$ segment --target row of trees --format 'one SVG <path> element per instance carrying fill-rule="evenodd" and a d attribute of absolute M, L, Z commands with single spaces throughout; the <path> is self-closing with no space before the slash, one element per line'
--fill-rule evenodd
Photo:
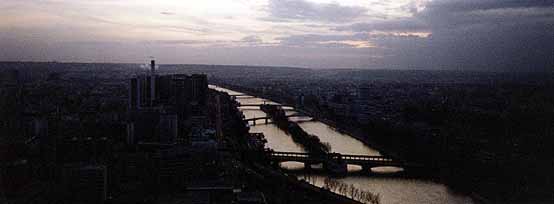
<path fill-rule="evenodd" d="M 346 196 L 352 199 L 363 203 L 372 204 L 380 204 L 380 195 L 376 193 L 369 191 L 360 189 L 356 187 L 352 184 L 347 184 L 336 179 L 326 177 L 323 181 L 323 188 L 330 191 Z M 304 175 L 303 178 L 305 181 L 311 184 L 316 185 L 317 181 L 318 181 L 318 177 L 311 175 Z"/>
<path fill-rule="evenodd" d="M 316 154 L 325 154 L 329 153 L 331 149 L 328 143 L 321 142 L 317 136 L 310 134 L 303 130 L 297 123 L 289 121 L 286 116 L 285 111 L 278 106 L 272 105 L 262 105 L 260 109 L 268 114 L 277 125 L 281 129 L 286 132 L 290 134 L 294 142 L 302 145 L 306 151 Z"/>

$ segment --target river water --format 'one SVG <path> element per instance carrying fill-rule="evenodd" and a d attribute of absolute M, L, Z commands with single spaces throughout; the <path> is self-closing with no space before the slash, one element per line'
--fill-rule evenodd
<path fill-rule="evenodd" d="M 380 195 L 381 203 L 386 204 L 441 204 L 445 203 L 462 204 L 474 204 L 473 200 L 468 195 L 458 194 L 450 191 L 448 187 L 442 184 L 424 180 L 403 178 L 385 177 L 351 176 L 338 179 L 338 180 L 349 185 L 351 184 L 360 189 L 366 190 Z M 294 117 L 290 119 L 296 121 L 308 133 L 318 136 L 322 142 L 330 143 L 331 151 L 343 154 L 372 155 L 381 155 L 378 151 L 367 146 L 361 142 L 346 134 L 341 133 L 329 126 L 321 122 L 309 120 L 312 119 L 310 117 Z M 266 146 L 277 151 L 304 152 L 301 146 L 293 142 L 290 136 L 273 124 L 264 124 L 264 120 L 259 120 L 256 124 L 250 127 L 250 132 L 263 133 L 268 142 Z M 262 117 L 267 115 L 257 107 L 242 107 L 241 109 L 246 118 Z M 236 100 L 242 104 L 254 104 L 275 103 L 262 98 L 238 96 Z M 371 170 L 385 173 L 399 171 L 403 170 L 401 168 L 391 167 L 382 167 Z M 322 186 L 325 177 L 317 175 L 310 175 L 312 183 L 318 186 Z M 286 162 L 280 165 L 288 169 L 303 168 L 303 164 L 294 162 Z M 242 93 L 223 88 L 210 85 L 211 88 L 228 93 L 232 95 L 238 95 Z M 285 107 L 287 114 L 295 113 L 293 107 Z M 357 171 L 361 168 L 354 166 L 348 166 L 348 171 Z M 300 178 L 304 177 L 300 174 Z"/>

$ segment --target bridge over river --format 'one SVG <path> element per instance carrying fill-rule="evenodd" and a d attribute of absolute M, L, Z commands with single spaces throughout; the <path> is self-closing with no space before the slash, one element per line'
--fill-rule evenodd
<path fill-rule="evenodd" d="M 264 123 L 267 124 L 270 122 L 268 121 L 272 118 L 269 116 L 265 116 L 261 117 L 255 117 L 242 120 L 248 122 L 252 121 L 253 125 L 256 125 L 256 121 L 259 120 L 264 120 Z M 308 115 L 304 113 L 297 110 L 296 109 L 296 113 L 291 114 L 284 116 L 288 118 L 291 117 L 297 117 L 308 116 Z M 265 105 L 265 103 L 263 104 L 239 104 L 239 107 L 260 107 L 264 105 Z M 287 107 L 291 107 L 293 106 L 278 104 L 272 104 L 274 106 Z"/>
<path fill-rule="evenodd" d="M 268 124 L 270 119 L 272 118 L 268 116 L 263 116 L 265 117 L 257 117 L 245 119 L 242 121 L 250 122 L 248 121 L 252 121 L 254 126 L 255 124 L 256 126 L 256 121 L 259 120 L 264 120 L 265 124 Z M 286 115 L 286 117 L 295 117 L 306 116 L 306 115 L 299 113 L 292 113 L 294 114 Z"/>
<path fill-rule="evenodd" d="M 286 152 L 266 151 L 266 158 L 270 160 L 274 164 L 278 164 L 282 162 L 299 162 L 304 163 L 305 169 L 310 169 L 313 164 L 323 164 L 323 169 L 330 173 L 337 174 L 343 174 L 347 173 L 347 165 L 356 165 L 362 167 L 362 171 L 371 172 L 371 168 L 378 167 L 400 167 L 406 170 L 409 169 L 414 169 L 423 167 L 422 165 L 393 159 L 388 157 L 382 156 L 355 155 L 335 153 L 331 153 L 320 155 L 308 153 L 290 152 Z"/>
<path fill-rule="evenodd" d="M 391 167 L 378 167 L 363 172 L 358 170 L 361 165 L 352 163 L 348 167 L 346 177 L 336 179 L 346 184 L 356 186 L 363 190 L 370 191 L 381 195 L 381 203 L 386 204 L 440 204 L 444 203 L 461 204 L 470 204 L 475 203 L 468 195 L 450 190 L 446 185 L 422 179 L 419 174 L 427 175 L 434 172 L 428 172 L 424 168 L 410 167 L 413 165 L 393 158 L 393 162 L 399 162 L 399 168 Z M 288 152 L 295 153 L 302 152 L 303 148 L 293 142 L 292 138 L 270 121 L 269 125 L 257 125 L 250 128 L 251 133 L 263 133 L 267 142 L 266 147 L 276 150 L 273 157 L 268 153 L 260 152 L 243 152 L 246 157 L 279 165 L 284 170 L 301 179 L 306 176 L 310 176 L 316 186 L 323 187 L 325 178 L 331 175 L 324 169 L 315 164 L 316 161 L 324 161 L 320 158 L 312 157 L 316 159 L 298 158 L 306 156 L 290 155 L 279 155 L 278 152 Z M 341 132 L 322 122 L 322 118 L 318 118 L 318 113 L 303 113 L 316 120 L 298 123 L 307 133 L 315 135 L 323 142 L 330 144 L 333 151 L 347 155 L 382 155 L 378 150 L 369 147 L 350 135 Z M 232 95 L 237 95 L 235 98 L 237 102 L 245 105 L 266 103 L 277 104 L 268 97 L 257 93 L 241 93 L 219 87 L 212 86 L 213 89 L 226 92 Z M 247 119 L 266 115 L 257 107 L 245 107 L 241 109 Z M 303 165 L 314 161 L 312 170 L 304 170 L 299 164 Z M 302 113 L 301 109 L 287 109 L 287 111 L 293 111 Z M 375 161 L 375 165 L 392 165 L 392 162 L 379 164 Z M 257 96 L 253 98 L 244 95 Z M 378 178 L 380 177 L 393 177 L 391 178 Z M 258 124 L 264 121 L 258 120 Z"/>

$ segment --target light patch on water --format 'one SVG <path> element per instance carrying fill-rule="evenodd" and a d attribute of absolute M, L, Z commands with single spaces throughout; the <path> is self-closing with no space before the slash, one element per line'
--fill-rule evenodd
<path fill-rule="evenodd" d="M 292 161 L 286 161 L 288 162 L 283 162 L 279 163 L 279 166 L 284 169 L 291 170 L 299 170 L 304 169 L 304 163 Z"/>
<path fill-rule="evenodd" d="M 347 171 L 350 172 L 358 172 L 362 171 L 362 167 L 358 165 L 352 165 L 348 164 L 347 167 Z"/>
<path fill-rule="evenodd" d="M 390 167 L 387 166 L 383 167 L 377 167 L 371 168 L 371 170 L 373 173 L 388 174 L 392 173 L 396 173 L 404 171 L 404 169 L 399 167 Z"/>

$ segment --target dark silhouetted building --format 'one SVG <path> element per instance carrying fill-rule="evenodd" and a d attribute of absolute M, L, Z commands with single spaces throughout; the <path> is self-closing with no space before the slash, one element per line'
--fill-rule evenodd
<path fill-rule="evenodd" d="M 167 144 L 171 144 L 188 140 L 182 138 L 187 136 L 185 129 L 193 124 L 190 121 L 191 116 L 201 114 L 206 102 L 208 87 L 207 76 L 198 74 L 192 75 L 177 74 L 169 75 L 157 75 L 155 69 L 155 62 L 152 60 L 150 72 L 140 75 L 135 78 L 130 79 L 128 88 L 129 92 L 129 113 L 130 117 L 127 126 L 127 142 L 130 144 L 135 144 L 139 142 L 154 142 Z"/>
<path fill-rule="evenodd" d="M 69 164 L 63 167 L 62 178 L 66 189 L 67 187 L 67 192 L 72 192 L 66 197 L 72 201 L 82 203 L 103 203 L 108 197 L 108 172 L 107 167 L 102 165 L 82 164 Z"/>
<path fill-rule="evenodd" d="M 130 79 L 129 84 L 129 109 L 140 109 L 154 107 L 164 105 L 184 106 L 185 105 L 204 105 L 206 101 L 208 87 L 207 76 L 202 74 L 185 75 L 181 74 L 167 75 L 157 75 L 155 71 L 155 63 L 152 62 L 151 72 L 140 75 L 135 78 Z"/>

